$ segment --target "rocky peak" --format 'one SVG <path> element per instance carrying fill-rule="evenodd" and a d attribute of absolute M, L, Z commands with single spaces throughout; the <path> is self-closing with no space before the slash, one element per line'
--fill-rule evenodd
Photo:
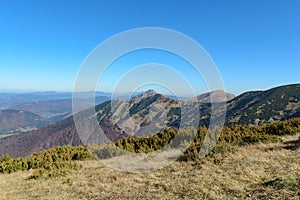
<path fill-rule="evenodd" d="M 158 94 L 155 90 L 151 89 L 148 90 L 143 92 L 142 92 L 132 97 L 132 99 L 143 99 L 149 97 L 151 97 L 157 94 Z"/>

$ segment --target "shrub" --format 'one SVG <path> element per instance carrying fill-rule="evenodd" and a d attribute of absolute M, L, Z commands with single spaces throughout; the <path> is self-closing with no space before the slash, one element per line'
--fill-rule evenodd
<path fill-rule="evenodd" d="M 118 147 L 113 143 L 109 143 L 111 144 L 104 144 L 98 145 L 94 144 L 90 144 L 88 147 L 93 154 L 94 155 L 99 159 L 106 159 L 118 156 L 125 155 L 127 151 Z"/>
<path fill-rule="evenodd" d="M 32 178 L 47 177 L 51 177 L 66 174 L 70 170 L 74 169 L 78 169 L 80 166 L 73 161 L 82 160 L 92 160 L 96 158 L 84 147 L 80 146 L 75 147 L 69 146 L 60 146 L 62 147 L 57 147 L 46 150 L 41 150 L 43 151 L 37 153 L 33 153 L 30 157 L 26 158 L 19 158 L 15 159 L 11 158 L 7 155 L 0 159 L 0 173 L 12 173 L 17 171 L 33 169 L 35 170 L 33 174 Z"/>

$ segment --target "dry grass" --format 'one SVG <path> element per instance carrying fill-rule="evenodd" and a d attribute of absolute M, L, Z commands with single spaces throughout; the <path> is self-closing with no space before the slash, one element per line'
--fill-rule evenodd
<path fill-rule="evenodd" d="M 298 136 L 282 137 L 286 143 L 258 144 L 240 147 L 237 152 L 227 155 L 221 165 L 216 165 L 208 161 L 203 161 L 203 163 L 174 163 L 167 167 L 158 171 L 146 174 L 138 174 L 119 172 L 107 167 L 99 162 L 95 161 L 90 161 L 78 162 L 84 167 L 65 177 L 61 177 L 48 179 L 30 180 L 28 178 L 33 172 L 19 172 L 11 174 L 0 175 L 0 199 L 300 199 L 300 150 Z"/>

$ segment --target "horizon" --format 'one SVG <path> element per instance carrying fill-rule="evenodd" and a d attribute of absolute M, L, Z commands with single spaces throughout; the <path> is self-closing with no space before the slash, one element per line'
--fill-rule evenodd
<path fill-rule="evenodd" d="M 175 2 L 167 0 L 162 2 L 157 0 L 149 2 L 141 2 L 132 0 L 125 3 L 119 0 L 111 1 L 89 1 L 85 2 L 75 1 L 44 1 L 40 2 L 32 1 L 15 1 L 3 2 L 0 11 L 0 24 L 2 28 L 0 35 L 0 92 L 30 92 L 47 91 L 72 92 L 80 69 L 90 53 L 97 45 L 114 35 L 130 29 L 146 27 L 161 27 L 181 32 L 201 44 L 216 65 L 224 84 L 224 90 L 235 95 L 250 91 L 265 90 L 283 85 L 299 83 L 300 49 L 300 28 L 298 24 L 300 17 L 298 10 L 300 2 L 296 1 L 283 2 L 279 1 L 239 1 L 233 0 L 229 2 L 201 1 Z M 113 92 L 121 78 L 133 69 L 146 63 L 160 63 L 167 66 L 184 77 L 195 90 L 193 95 L 208 92 L 206 80 L 193 67 L 190 63 L 177 55 L 165 51 L 150 49 L 145 49 L 140 51 L 134 51 L 120 57 L 111 64 L 99 82 L 96 90 L 107 92 Z M 188 96 L 186 88 L 180 86 L 174 77 L 170 78 L 171 86 L 177 89 L 181 96 Z M 161 73 L 151 72 L 145 75 L 140 72 L 133 77 L 154 76 L 161 80 L 166 79 L 168 71 Z M 135 82 L 129 80 L 128 85 L 117 88 L 117 93 L 124 93 L 133 92 L 129 89 Z M 157 85 L 155 90 L 162 91 L 169 90 L 163 85 Z M 211 91 L 221 89 L 216 85 L 211 85 Z M 154 86 L 145 85 L 149 88 Z"/>
<path fill-rule="evenodd" d="M 172 96 L 175 95 L 171 93 L 167 93 L 159 91 L 158 91 L 152 88 L 147 88 L 149 89 L 135 91 L 131 92 L 129 91 L 122 93 L 117 93 L 101 91 L 82 91 L 77 93 L 95 93 L 99 92 L 100 93 L 104 93 L 108 95 L 114 94 L 117 95 L 131 95 L 133 94 L 147 92 L 148 90 L 152 90 L 157 93 L 160 94 Z M 37 91 L 38 90 L 26 91 L 19 90 L 13 91 L 14 90 L 6 91 L 0 90 L 0 93 L 19 94 L 41 93 L 68 93 L 72 94 L 76 92 L 72 91 L 41 91 L 43 90 Z M 210 91 L 210 92 L 221 91 L 238 96 L 242 94 L 247 92 L 260 91 L 265 91 L 279 87 L 291 85 L 296 85 L 300 84 L 300 83 L 288 83 L 290 84 L 278 85 L 268 88 L 264 89 L 250 90 L 244 91 L 238 94 L 231 93 L 230 91 L 222 90 L 218 90 L 220 89 Z M 179 95 L 179 97 L 192 97 L 194 96 L 184 95 Z M 201 93 L 195 95 L 198 95 L 209 93 L 207 92 L 209 91 Z"/>

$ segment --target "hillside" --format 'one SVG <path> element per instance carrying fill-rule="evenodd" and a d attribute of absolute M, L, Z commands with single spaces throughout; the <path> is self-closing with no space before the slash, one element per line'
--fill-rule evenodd
<path fill-rule="evenodd" d="M 266 91 L 248 92 L 240 95 L 232 100 L 228 102 L 227 115 L 227 123 L 250 124 L 256 124 L 275 121 L 287 119 L 292 118 L 292 116 L 297 116 L 300 110 L 300 84 L 295 84 L 293 85 L 289 85 L 277 87 Z"/>
<path fill-rule="evenodd" d="M 39 151 L 43 149 L 47 149 L 56 146 L 60 146 L 68 144 L 76 146 L 81 144 L 81 142 L 74 126 L 73 117 L 70 117 L 66 119 L 54 124 L 43 127 L 37 130 L 32 131 L 4 138 L 0 140 L 0 157 L 6 154 L 8 154 L 13 157 L 21 157 L 28 156 L 34 152 Z"/>

